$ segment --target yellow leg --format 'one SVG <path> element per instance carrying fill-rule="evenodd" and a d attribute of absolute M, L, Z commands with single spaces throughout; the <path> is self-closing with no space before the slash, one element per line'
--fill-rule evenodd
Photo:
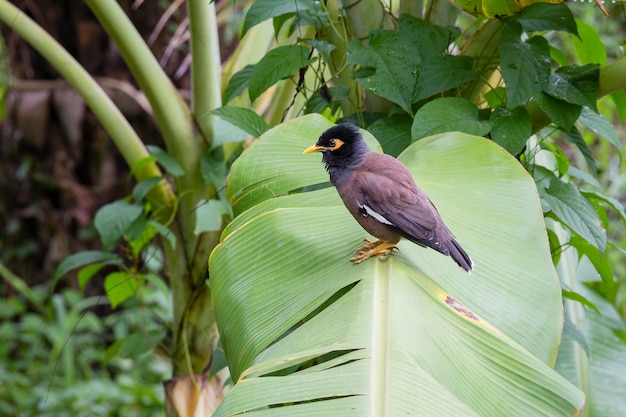
<path fill-rule="evenodd" d="M 373 242 L 367 239 L 365 239 L 366 244 L 358 248 L 355 252 L 356 256 L 349 260 L 355 264 L 359 264 L 364 261 L 372 257 L 377 256 L 384 256 L 392 254 L 393 250 L 396 248 L 395 244 L 386 241 L 380 240 Z"/>

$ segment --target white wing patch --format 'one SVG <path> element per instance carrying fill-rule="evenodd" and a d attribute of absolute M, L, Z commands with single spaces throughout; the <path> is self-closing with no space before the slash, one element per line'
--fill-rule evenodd
<path fill-rule="evenodd" d="M 359 205 L 360 212 L 365 216 L 365 217 L 370 216 L 372 217 L 381 223 L 388 225 L 395 226 L 394 224 L 387 219 L 382 215 L 378 213 L 373 210 L 368 206 L 364 204 Z"/>

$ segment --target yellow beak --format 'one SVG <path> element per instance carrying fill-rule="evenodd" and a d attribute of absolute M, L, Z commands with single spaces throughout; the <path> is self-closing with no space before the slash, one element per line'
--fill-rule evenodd
<path fill-rule="evenodd" d="M 320 152 L 326 150 L 326 148 L 321 146 L 315 145 L 313 145 L 304 150 L 303 154 L 307 154 L 316 152 Z"/>

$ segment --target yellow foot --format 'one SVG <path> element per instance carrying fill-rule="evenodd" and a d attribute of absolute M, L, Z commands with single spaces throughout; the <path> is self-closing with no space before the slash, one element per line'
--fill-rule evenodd
<path fill-rule="evenodd" d="M 357 254 L 362 254 L 374 248 L 382 242 L 381 240 L 373 241 L 367 238 L 363 240 L 365 244 L 356 249 L 354 253 Z"/>
<path fill-rule="evenodd" d="M 368 259 L 372 257 L 379 256 L 384 256 L 391 255 L 394 249 L 396 249 L 395 244 L 386 241 L 380 240 L 374 242 L 368 239 L 365 239 L 366 244 L 358 248 L 355 252 L 356 256 L 351 258 L 350 261 L 355 264 L 359 264 Z"/>

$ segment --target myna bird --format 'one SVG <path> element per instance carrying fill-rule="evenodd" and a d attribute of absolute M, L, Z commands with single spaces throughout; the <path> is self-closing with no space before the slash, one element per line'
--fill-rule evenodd
<path fill-rule="evenodd" d="M 306 149 L 303 153 L 322 152 L 322 160 L 330 176 L 330 181 L 336 188 L 340 197 L 351 214 L 366 231 L 380 240 L 373 242 L 366 239 L 366 244 L 356 250 L 356 256 L 350 260 L 357 265 L 370 257 L 391 254 L 401 236 L 421 246 L 429 247 L 451 258 L 465 271 L 470 272 L 473 267 L 473 261 L 458 243 L 444 223 L 437 210 L 426 194 L 418 188 L 407 168 L 395 158 L 385 154 L 370 152 L 357 126 L 349 123 L 343 123 L 330 128 L 322 134 L 316 144 Z"/>

